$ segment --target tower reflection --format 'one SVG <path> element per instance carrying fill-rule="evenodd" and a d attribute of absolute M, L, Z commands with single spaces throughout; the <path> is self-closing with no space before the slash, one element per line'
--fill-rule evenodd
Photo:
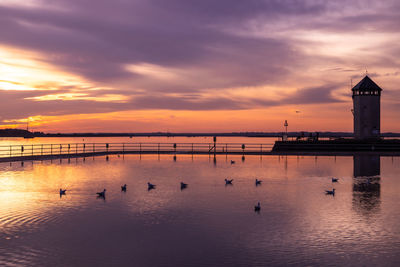
<path fill-rule="evenodd" d="M 379 211 L 380 205 L 380 155 L 356 155 L 353 157 L 354 167 L 353 190 L 353 208 L 357 211 L 365 215 L 371 215 Z"/>

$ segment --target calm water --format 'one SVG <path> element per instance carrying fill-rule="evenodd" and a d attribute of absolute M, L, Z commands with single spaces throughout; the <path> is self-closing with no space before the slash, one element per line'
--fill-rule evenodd
<path fill-rule="evenodd" d="M 347 157 L 247 156 L 243 162 L 241 156 L 217 156 L 216 162 L 207 156 L 178 155 L 175 162 L 172 155 L 114 156 L 107 161 L 104 157 L 55 161 L 15 163 L 0 163 L 0 265 L 77 266 L 264 266 L 272 265 L 400 266 L 400 180 L 400 158 L 382 157 Z M 107 188 L 106 200 L 96 198 L 95 193 Z M 234 186 L 224 186 L 226 176 L 234 179 Z M 336 191 L 335 197 L 324 194 L 324 190 L 332 190 L 333 184 Z M 60 198 L 58 191 L 60 187 L 69 189 L 67 194 Z M 147 191 L 147 181 L 157 185 L 155 190 Z M 254 212 L 254 206 L 260 200 L 261 213 Z M 262 186 L 255 187 L 255 177 L 263 180 Z M 188 188 L 180 191 L 180 181 L 188 183 Z M 127 193 L 121 192 L 120 185 L 128 184 Z M 339 177 L 339 183 L 332 184 L 331 176 Z M 230 165 L 231 158 L 237 163 Z"/>

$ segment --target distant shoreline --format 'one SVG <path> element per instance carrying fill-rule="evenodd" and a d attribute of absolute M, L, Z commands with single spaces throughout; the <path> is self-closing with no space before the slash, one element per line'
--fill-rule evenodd
<path fill-rule="evenodd" d="M 37 137 L 214 137 L 212 136 L 221 137 L 281 137 L 285 132 L 241 132 L 219 133 L 181 133 L 159 132 L 130 133 L 54 133 L 32 132 L 20 129 L 4 129 L 0 131 L 0 137 L 24 137 L 28 138 Z M 318 132 L 320 138 L 346 138 L 353 137 L 353 133 L 347 132 Z M 288 132 L 288 137 L 297 137 L 301 135 L 308 137 L 310 134 L 315 135 L 316 132 Z M 400 137 L 400 133 L 387 132 L 380 135 L 383 137 L 389 138 L 392 137 Z"/>

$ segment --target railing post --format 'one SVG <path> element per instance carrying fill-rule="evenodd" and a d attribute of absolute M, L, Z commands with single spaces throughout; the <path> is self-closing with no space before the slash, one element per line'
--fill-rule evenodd
<path fill-rule="evenodd" d="M 192 156 L 194 153 L 193 142 L 192 145 Z"/>
<path fill-rule="evenodd" d="M 70 144 L 68 144 L 68 156 L 70 153 Z"/>
<path fill-rule="evenodd" d="M 41 155 L 43 155 L 43 143 L 41 146 Z"/>
<path fill-rule="evenodd" d="M 34 152 L 33 154 L 33 144 L 31 147 L 31 154 L 33 157 Z"/>
<path fill-rule="evenodd" d="M 23 154 L 24 150 L 24 146 L 21 146 L 21 157 Z"/>
<path fill-rule="evenodd" d="M 262 149 L 262 143 L 260 146 L 260 151 L 261 155 L 263 150 Z"/>
<path fill-rule="evenodd" d="M 76 155 L 78 152 L 78 144 L 76 142 Z"/>
<path fill-rule="evenodd" d="M 228 147 L 226 143 L 226 146 L 225 151 L 227 155 L 228 153 Z"/>
<path fill-rule="evenodd" d="M 60 156 L 62 153 L 62 145 L 60 143 Z"/>
<path fill-rule="evenodd" d="M 123 142 L 123 155 L 125 151 L 125 147 L 124 149 L 125 145 Z"/>
<path fill-rule="evenodd" d="M 12 146 L 10 144 L 10 157 L 12 157 Z"/>
<path fill-rule="evenodd" d="M 95 151 L 95 143 L 92 144 L 93 148 L 93 154 Z"/>
<path fill-rule="evenodd" d="M 160 143 L 158 143 L 158 154 L 160 154 Z"/>
<path fill-rule="evenodd" d="M 139 151 L 141 155 L 141 143 L 139 143 Z"/>
<path fill-rule="evenodd" d="M 53 149 L 53 144 L 51 144 L 50 154 L 52 155 Z"/>
<path fill-rule="evenodd" d="M 85 153 L 85 148 L 86 144 L 83 144 L 83 153 Z"/>

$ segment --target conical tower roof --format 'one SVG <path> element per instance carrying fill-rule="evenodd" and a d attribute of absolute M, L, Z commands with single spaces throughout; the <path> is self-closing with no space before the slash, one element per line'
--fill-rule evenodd
<path fill-rule="evenodd" d="M 382 91 L 382 89 L 371 79 L 366 75 L 359 83 L 352 88 L 352 91 Z"/>

